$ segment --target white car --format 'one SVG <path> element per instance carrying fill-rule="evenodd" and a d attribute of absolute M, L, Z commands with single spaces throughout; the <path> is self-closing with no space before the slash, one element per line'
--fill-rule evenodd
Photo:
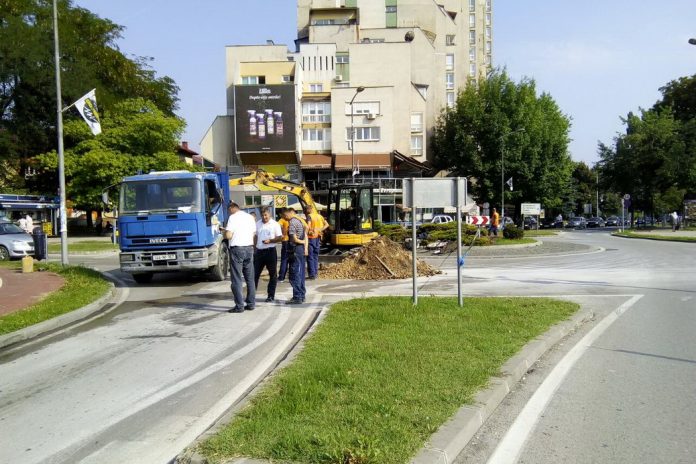
<path fill-rule="evenodd" d="M 446 223 L 453 222 L 453 218 L 451 216 L 445 215 L 435 215 L 430 221 L 430 223 L 437 224 L 442 224 Z"/>
<path fill-rule="evenodd" d="M 34 244 L 32 236 L 13 223 L 8 221 L 0 221 L 0 261 L 5 261 L 14 258 L 19 258 L 28 255 L 34 255 Z"/>

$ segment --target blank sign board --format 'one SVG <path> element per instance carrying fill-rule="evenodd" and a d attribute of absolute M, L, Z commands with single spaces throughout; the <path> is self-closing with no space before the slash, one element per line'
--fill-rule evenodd
<path fill-rule="evenodd" d="M 404 179 L 403 184 L 403 194 L 404 204 L 412 207 L 423 208 L 441 208 L 461 206 L 466 206 L 466 200 L 467 182 L 466 178 L 417 178 L 415 179 Z"/>

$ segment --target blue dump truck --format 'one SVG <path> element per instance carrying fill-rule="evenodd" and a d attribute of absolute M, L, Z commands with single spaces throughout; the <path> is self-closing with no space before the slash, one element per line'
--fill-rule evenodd
<path fill-rule="evenodd" d="M 206 272 L 213 281 L 223 281 L 228 275 L 228 246 L 219 229 L 225 222 L 227 215 L 226 205 L 230 197 L 229 175 L 225 172 L 201 173 L 182 171 L 166 171 L 126 177 L 120 184 L 118 206 L 118 225 L 120 250 L 120 267 L 122 271 L 131 274 L 137 283 L 149 283 L 155 273 L 178 271 L 189 271 Z M 108 191 L 103 194 L 103 201 L 109 205 Z"/>

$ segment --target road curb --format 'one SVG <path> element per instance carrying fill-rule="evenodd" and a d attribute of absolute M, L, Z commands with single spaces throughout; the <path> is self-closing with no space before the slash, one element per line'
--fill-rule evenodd
<path fill-rule="evenodd" d="M 631 236 L 627 236 L 615 234 L 611 234 L 612 237 L 627 239 L 647 240 L 665 242 L 679 243 L 696 244 L 696 241 L 683 240 L 679 240 L 675 237 L 674 239 L 666 236 L 659 236 L 664 238 L 647 237 Z"/>
<path fill-rule="evenodd" d="M 94 316 L 115 308 L 119 305 L 123 295 L 123 290 L 115 285 L 116 279 L 109 275 L 95 270 L 108 280 L 111 288 L 107 293 L 97 300 L 83 307 L 14 332 L 0 336 L 0 349 L 44 335 L 50 332 L 56 331 L 72 324 L 90 319 Z"/>
<path fill-rule="evenodd" d="M 593 314 L 588 310 L 581 309 L 571 319 L 555 325 L 542 335 L 526 344 L 521 351 L 507 361 L 501 368 L 502 376 L 494 378 L 490 381 L 489 386 L 475 395 L 474 404 L 461 407 L 447 422 L 440 427 L 416 456 L 411 460 L 411 464 L 448 464 L 453 462 L 511 390 L 522 378 L 533 364 L 537 362 L 539 358 L 562 339 L 582 324 L 592 318 Z"/>

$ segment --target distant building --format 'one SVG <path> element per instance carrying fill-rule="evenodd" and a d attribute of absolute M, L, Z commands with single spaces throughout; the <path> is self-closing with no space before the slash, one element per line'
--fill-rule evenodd
<path fill-rule="evenodd" d="M 296 52 L 269 41 L 264 45 L 226 47 L 227 116 L 217 117 L 201 142 L 201 153 L 233 172 L 247 171 L 259 167 L 306 182 L 311 189 L 322 190 L 332 181 L 353 178 L 357 181 L 429 175 L 430 154 L 429 141 L 438 116 L 444 107 L 455 105 L 457 91 L 470 81 L 485 77 L 491 68 L 492 44 L 492 0 L 384 0 L 298 0 Z M 393 197 L 386 200 L 392 206 L 401 199 Z"/>
<path fill-rule="evenodd" d="M 182 141 L 177 148 L 177 153 L 179 157 L 180 161 L 184 162 L 190 165 L 197 165 L 202 166 L 207 169 L 213 170 L 215 167 L 215 163 L 205 158 L 198 153 L 190 149 L 187 141 Z"/>

